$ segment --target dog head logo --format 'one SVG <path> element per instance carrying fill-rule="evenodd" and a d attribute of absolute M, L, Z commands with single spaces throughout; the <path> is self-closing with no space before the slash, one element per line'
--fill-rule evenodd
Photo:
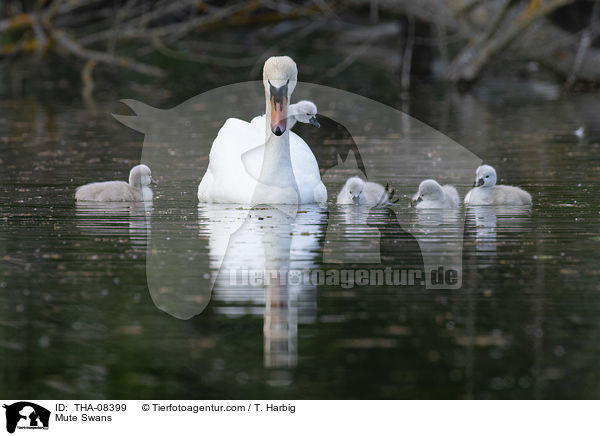
<path fill-rule="evenodd" d="M 179 319 L 189 319 L 203 312 L 225 279 L 224 291 L 230 288 L 231 278 L 243 273 L 243 268 L 260 271 L 286 268 L 309 260 L 293 257 L 299 252 L 324 253 L 322 263 L 335 266 L 364 264 L 377 265 L 390 258 L 399 265 L 405 265 L 405 252 L 380 244 L 391 240 L 410 243 L 410 252 L 423 270 L 427 289 L 459 289 L 461 285 L 464 212 L 457 209 L 456 214 L 431 223 L 430 214 L 410 213 L 406 206 L 421 180 L 431 178 L 465 189 L 472 184 L 473 174 L 482 160 L 440 132 L 400 111 L 356 94 L 320 85 L 298 82 L 293 101 L 307 100 L 317 104 L 320 128 L 300 121 L 296 127 L 308 129 L 303 135 L 311 146 L 309 159 L 302 159 L 302 148 L 295 147 L 297 133 L 288 132 L 292 156 L 299 149 L 299 166 L 319 169 L 328 197 L 327 212 L 300 201 L 283 211 L 283 202 L 259 202 L 267 207 L 252 208 L 198 201 L 199 181 L 211 182 L 206 176 L 210 160 L 216 186 L 224 186 L 232 180 L 239 182 L 231 192 L 252 198 L 254 186 L 265 185 L 275 192 L 268 180 L 261 184 L 262 163 L 271 129 L 266 129 L 264 112 L 265 90 L 262 82 L 247 82 L 224 86 L 196 96 L 171 109 L 159 109 L 131 100 L 123 101 L 136 115 L 114 115 L 117 120 L 144 135 L 141 160 L 160 178 L 160 202 L 164 205 L 172 201 L 198 210 L 195 217 L 191 212 L 170 214 L 167 219 L 152 219 L 152 235 L 146 255 L 146 274 L 150 295 L 158 308 Z M 380 210 L 350 210 L 335 205 L 336 194 L 351 175 L 384 187 L 388 186 L 402 202 Z M 432 280 L 440 267 L 456 272 L 457 278 L 449 283 Z M 356 228 L 365 229 L 359 238 L 350 232 Z M 452 220 L 451 232 L 443 224 L 445 219 Z M 215 141 L 228 146 L 211 150 Z M 278 264 L 264 264 L 269 259 L 278 259 Z M 308 268 L 320 266 L 316 259 Z"/>
<path fill-rule="evenodd" d="M 17 428 L 22 429 L 48 429 L 51 412 L 43 407 L 31 402 L 22 401 L 8 405 L 4 405 L 6 417 L 6 428 L 9 433 L 14 433 Z"/>

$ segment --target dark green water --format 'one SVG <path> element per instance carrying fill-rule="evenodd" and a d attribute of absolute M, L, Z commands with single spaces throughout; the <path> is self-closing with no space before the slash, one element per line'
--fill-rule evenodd
<path fill-rule="evenodd" d="M 324 285 L 280 289 L 216 287 L 202 313 L 186 321 L 171 316 L 147 282 L 147 254 L 170 254 L 177 279 L 201 280 L 215 270 L 210 252 L 215 223 L 227 223 L 228 213 L 192 204 L 174 187 L 158 183 L 152 206 L 76 207 L 73 197 L 75 186 L 92 181 L 126 179 L 129 169 L 140 160 L 143 136 L 117 123 L 109 114 L 120 111 L 117 98 L 87 109 L 77 96 L 66 100 L 5 97 L 0 104 L 0 392 L 4 398 L 448 398 L 598 398 L 600 394 L 600 316 L 599 254 L 600 242 L 600 197 L 598 193 L 600 98 L 596 95 L 561 95 L 539 84 L 497 83 L 482 85 L 476 93 L 461 95 L 429 86 L 417 86 L 404 110 L 443 132 L 497 168 L 501 181 L 525 187 L 535 197 L 532 208 L 524 210 L 467 210 L 464 231 L 462 288 L 453 290 L 427 290 L 422 287 L 367 286 L 349 289 Z M 293 252 L 299 268 L 322 264 L 325 227 L 339 217 L 321 209 L 303 211 L 297 220 L 277 229 L 312 238 Z M 364 224 L 351 227 L 352 237 L 368 238 L 371 231 L 389 225 L 389 212 L 377 212 Z M 432 218 L 406 210 L 405 199 L 392 209 L 413 230 Z M 169 252 L 169 244 L 159 245 L 163 234 L 191 241 L 186 252 Z M 382 157 L 391 174 L 403 158 L 389 148 Z M 238 260 L 251 262 L 255 255 L 250 244 L 235 251 Z M 187 293 L 179 302 L 184 308 L 207 302 Z M 441 226 L 453 230 L 463 223 L 451 218 Z M 422 175 L 415 169 L 414 184 L 403 191 L 414 192 Z M 585 125 L 586 137 L 579 141 L 572 131 Z M 265 293 L 270 301 L 281 302 L 265 309 Z"/>

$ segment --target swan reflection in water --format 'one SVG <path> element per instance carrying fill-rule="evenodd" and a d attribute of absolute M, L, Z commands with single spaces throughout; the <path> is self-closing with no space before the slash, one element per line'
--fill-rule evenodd
<path fill-rule="evenodd" d="M 297 206 L 259 206 L 251 208 L 237 208 L 227 205 L 205 204 L 198 207 L 200 233 L 209 237 L 210 269 L 217 273 L 214 277 L 214 300 L 228 305 L 219 308 L 218 312 L 231 316 L 240 316 L 248 312 L 264 314 L 263 332 L 264 336 L 264 367 L 295 367 L 297 362 L 297 342 L 298 324 L 314 322 L 316 315 L 316 286 L 302 279 L 303 272 L 312 270 L 317 266 L 316 259 L 318 252 L 323 211 L 318 205 L 307 205 L 296 213 Z"/>
<path fill-rule="evenodd" d="M 469 206 L 466 210 L 466 218 L 467 226 L 475 226 L 475 244 L 477 255 L 490 257 L 490 263 L 478 263 L 482 267 L 488 267 L 493 266 L 492 260 L 497 256 L 498 237 L 497 233 L 499 229 L 502 234 L 511 233 L 522 233 L 526 226 L 531 210 L 531 206 L 518 206 L 499 205 L 495 206 Z"/>
<path fill-rule="evenodd" d="M 462 258 L 463 236 L 463 216 L 459 209 L 449 208 L 428 208 L 416 209 L 411 209 L 415 213 L 411 227 L 411 231 L 419 243 L 425 266 L 425 276 L 428 288 L 441 287 L 451 287 L 460 288 L 462 281 Z M 443 284 L 441 284 L 442 277 L 436 276 L 438 283 L 434 282 L 432 274 L 438 272 L 440 267 L 444 270 L 444 277 Z M 448 271 L 454 271 L 455 276 L 447 276 Z"/>
<path fill-rule="evenodd" d="M 92 202 L 78 201 L 76 205 L 75 213 L 76 221 L 76 227 L 86 234 L 108 236 L 128 236 L 132 245 L 145 251 L 147 243 L 151 235 L 151 222 L 150 218 L 153 208 L 153 201 L 137 202 Z"/>
<path fill-rule="evenodd" d="M 316 292 L 321 280 L 314 277 L 315 270 L 319 272 L 328 214 L 327 210 L 317 205 L 306 205 L 301 208 L 280 206 L 241 207 L 236 205 L 212 204 L 200 204 L 197 210 L 197 221 L 184 213 L 165 213 L 153 223 L 153 236 L 147 259 L 147 281 L 152 298 L 158 308 L 179 319 L 189 319 L 202 313 L 212 300 L 212 310 L 229 317 L 237 317 L 247 315 L 263 316 L 264 366 L 270 368 L 288 368 L 296 366 L 298 358 L 298 329 L 301 325 L 315 322 L 317 314 Z M 401 228 L 393 211 L 387 208 L 365 211 L 341 208 L 339 214 L 341 238 L 352 245 L 355 241 L 371 243 L 375 239 L 377 250 L 377 262 L 405 265 L 423 264 L 417 241 Z M 359 263 L 355 260 L 343 268 Z"/>
<path fill-rule="evenodd" d="M 365 205 L 330 205 L 328 225 L 323 257 L 324 263 L 339 264 L 377 264 L 381 263 L 380 250 L 380 235 L 377 226 L 368 224 L 371 214 L 376 213 L 376 209 Z"/>

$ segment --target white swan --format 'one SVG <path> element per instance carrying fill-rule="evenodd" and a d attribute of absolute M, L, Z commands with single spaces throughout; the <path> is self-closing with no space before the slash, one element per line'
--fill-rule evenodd
<path fill-rule="evenodd" d="M 265 89 L 266 113 L 265 117 L 255 117 L 250 123 L 234 118 L 228 119 L 220 130 L 211 148 L 208 167 L 198 187 L 198 198 L 200 202 L 219 203 L 260 204 L 293 204 L 324 203 L 327 198 L 326 188 L 321 180 L 317 161 L 307 144 L 297 135 L 289 130 L 289 101 L 297 81 L 297 68 L 293 60 L 286 56 L 269 58 L 265 63 L 263 71 L 263 81 Z M 297 120 L 302 120 L 303 116 L 295 113 Z"/>
<path fill-rule="evenodd" d="M 115 181 L 92 183 L 78 187 L 75 194 L 76 201 L 102 201 L 106 202 L 117 201 L 148 201 L 152 200 L 153 193 L 149 187 L 148 187 L 153 180 L 151 176 L 151 171 L 148 166 L 141 164 L 132 168 L 129 175 L 129 183 L 122 181 Z"/>
<path fill-rule="evenodd" d="M 410 205 L 416 208 L 457 208 L 459 205 L 459 198 L 458 193 L 455 187 L 450 185 L 440 185 L 437 181 L 430 179 L 422 181 L 420 184 L 418 192 L 414 195 L 410 202 Z"/>
<path fill-rule="evenodd" d="M 351 177 L 346 182 L 337 196 L 337 204 L 351 204 L 373 206 L 385 204 L 389 202 L 389 196 L 386 188 L 379 184 L 378 183 L 365 181 L 358 177 Z"/>
<path fill-rule="evenodd" d="M 488 165 L 483 165 L 478 167 L 476 172 L 475 187 L 469 191 L 465 197 L 464 202 L 467 205 L 529 205 L 533 202 L 530 194 L 522 189 L 517 187 L 504 185 L 496 185 L 497 178 L 495 169 Z"/>

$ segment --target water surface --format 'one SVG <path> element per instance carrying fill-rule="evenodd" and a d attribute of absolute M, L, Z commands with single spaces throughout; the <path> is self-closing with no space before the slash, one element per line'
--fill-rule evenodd
<path fill-rule="evenodd" d="M 197 204 L 190 188 L 200 179 L 186 173 L 173 185 L 161 179 L 151 205 L 74 205 L 75 186 L 97 180 L 126 179 L 130 168 L 141 160 L 143 136 L 116 122 L 109 114 L 122 110 L 117 103 L 98 103 L 94 111 L 84 106 L 11 97 L 0 102 L 0 205 L 0 387 L 11 398 L 598 398 L 600 391 L 600 371 L 596 363 L 600 347 L 598 264 L 600 206 L 597 185 L 600 162 L 598 138 L 600 101 L 597 96 L 549 94 L 526 86 L 483 86 L 478 93 L 461 95 L 423 85 L 415 88 L 410 103 L 398 106 L 451 137 L 497 169 L 500 181 L 525 187 L 535 197 L 532 208 L 462 208 L 459 217 L 407 210 L 406 197 L 427 174 L 417 160 L 410 174 L 397 174 L 403 182 L 398 206 L 365 214 L 336 206 L 306 208 L 291 217 L 273 208 L 257 211 Z M 326 284 L 278 286 L 276 280 L 260 286 L 232 285 L 218 275 L 226 243 L 232 245 L 225 262 L 264 268 L 265 263 L 292 269 L 337 267 L 327 262 L 327 228 L 338 224 L 343 231 L 334 237 L 359 244 L 381 237 L 380 263 L 418 264 L 423 260 L 414 235 L 425 235 L 430 241 L 463 240 L 461 289 L 427 290 L 424 285 L 332 287 Z M 399 151 L 384 145 L 380 163 L 391 181 L 405 163 Z M 245 223 L 248 233 L 232 242 L 219 236 Z M 193 284 L 199 292 L 176 294 L 182 282 Z M 589 135 L 580 141 L 572 132 L 584 124 Z M 458 190 L 463 196 L 469 186 L 461 184 Z"/>

